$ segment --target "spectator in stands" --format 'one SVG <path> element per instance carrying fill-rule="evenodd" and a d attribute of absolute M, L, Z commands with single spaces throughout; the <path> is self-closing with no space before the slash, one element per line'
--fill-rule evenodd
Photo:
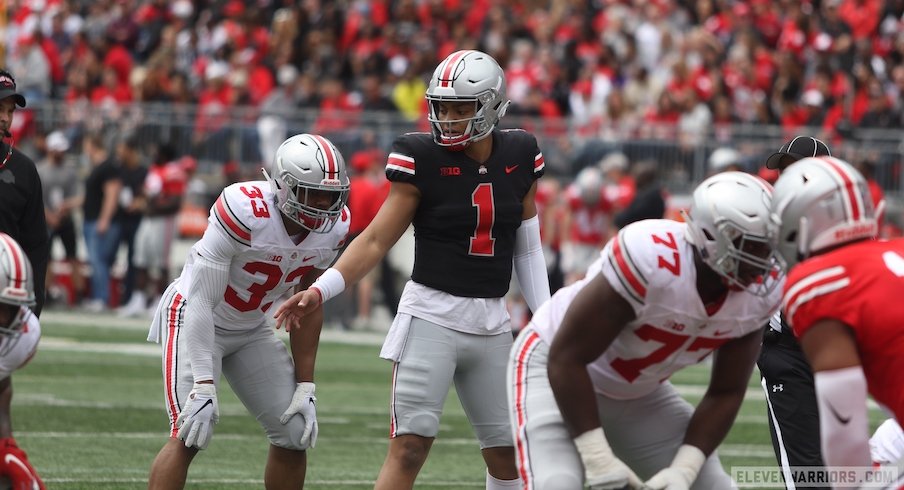
<path fill-rule="evenodd" d="M 186 174 L 180 160 L 176 160 L 173 148 L 167 144 L 159 144 L 156 149 L 156 154 L 144 180 L 145 215 L 142 219 L 135 236 L 136 245 L 134 258 L 135 272 L 135 284 L 131 299 L 120 311 L 121 316 L 136 316 L 149 313 L 148 306 L 155 307 L 168 284 L 172 279 L 169 268 L 171 246 L 176 237 L 176 217 L 181 207 L 186 189 Z"/>
<path fill-rule="evenodd" d="M 624 153 L 616 151 L 610 153 L 603 158 L 598 164 L 604 180 L 603 190 L 605 198 L 611 203 L 613 207 L 612 211 L 616 213 L 624 209 L 631 203 L 634 198 L 635 192 L 635 183 L 634 178 L 629 172 L 629 161 L 627 157 Z"/>
<path fill-rule="evenodd" d="M 91 299 L 85 303 L 85 309 L 91 312 L 100 312 L 111 306 L 110 281 L 110 269 L 114 261 L 119 242 L 120 224 L 115 219 L 122 182 L 119 168 L 110 157 L 102 135 L 97 133 L 90 133 L 84 138 L 83 149 L 91 166 L 89 174 L 85 182 L 85 189 L 82 198 L 83 231 L 89 263 L 91 267 Z"/>
<path fill-rule="evenodd" d="M 59 238 L 64 250 L 64 262 L 68 267 L 74 294 L 73 301 L 79 301 L 84 293 L 84 280 L 77 254 L 77 239 L 75 223 L 73 219 L 73 211 L 78 208 L 80 199 L 78 170 L 71 160 L 66 159 L 66 153 L 71 146 L 62 131 L 56 130 L 48 135 L 46 141 L 47 156 L 37 165 L 43 188 L 44 211 L 51 245 L 55 237 Z M 49 266 L 45 277 L 36 277 L 36 281 L 45 280 L 51 299 L 62 300 L 61 292 L 53 290 L 53 272 Z"/>
<path fill-rule="evenodd" d="M 298 72 L 296 68 L 288 63 L 278 68 L 277 76 L 278 88 L 270 93 L 262 102 L 257 127 L 260 144 L 260 153 L 262 161 L 265 165 L 271 165 L 277 148 L 285 139 L 289 120 L 293 117 L 297 108 L 296 83 L 298 79 Z"/>
<path fill-rule="evenodd" d="M 709 156 L 708 163 L 708 175 L 712 175 L 717 173 L 729 171 L 745 171 L 741 159 L 741 154 L 736 150 L 726 147 L 719 147 Z"/>
<path fill-rule="evenodd" d="M 21 75 L 18 80 L 18 90 L 34 104 L 49 98 L 51 89 L 51 75 L 50 64 L 45 53 L 32 34 L 26 33 L 19 37 L 16 50 L 10 60 L 10 70 Z"/>
<path fill-rule="evenodd" d="M 147 203 L 144 188 L 144 184 L 148 171 L 147 167 L 143 164 L 139 139 L 133 135 L 123 139 L 116 147 L 116 160 L 119 168 L 122 185 L 119 197 L 119 208 L 116 214 L 115 220 L 120 223 L 120 243 L 126 245 L 127 267 L 123 283 L 122 302 L 128 303 L 134 289 L 136 278 L 136 267 L 134 261 L 136 245 L 135 241 L 137 231 L 142 220 Z"/>
<path fill-rule="evenodd" d="M 10 73 L 0 69 L 0 138 L 8 140 L 0 144 L 0 231 L 8 234 L 21 245 L 31 262 L 36 278 L 45 278 L 49 256 L 49 241 L 43 203 L 40 177 L 32 160 L 15 148 L 11 140 L 14 127 L 14 114 L 17 108 L 26 107 L 26 98 L 17 91 L 16 81 Z M 44 280 L 36 280 L 35 284 L 36 304 L 33 310 L 39 316 L 45 300 Z"/>
<path fill-rule="evenodd" d="M 656 165 L 651 162 L 642 162 L 635 165 L 632 172 L 636 185 L 636 193 L 627 208 L 615 215 L 614 225 L 620 229 L 633 222 L 648 219 L 663 219 L 665 212 L 665 203 L 664 192 L 660 184 Z"/>

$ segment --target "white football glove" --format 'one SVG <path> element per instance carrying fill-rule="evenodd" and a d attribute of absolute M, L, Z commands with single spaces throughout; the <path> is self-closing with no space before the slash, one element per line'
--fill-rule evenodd
<path fill-rule="evenodd" d="M 179 428 L 177 435 L 179 439 L 184 441 L 186 447 L 194 446 L 200 449 L 205 449 L 208 445 L 213 433 L 213 425 L 218 422 L 219 412 L 215 385 L 211 383 L 195 383 L 186 403 L 179 415 L 176 423 Z"/>
<path fill-rule="evenodd" d="M 573 440 L 582 460 L 585 472 L 585 481 L 591 490 L 610 490 L 627 488 L 634 489 L 643 489 L 643 483 L 637 475 L 613 453 L 606 440 L 602 428 L 597 428 L 584 433 Z"/>
<path fill-rule="evenodd" d="M 300 441 L 300 445 L 314 448 L 318 433 L 318 424 L 316 418 L 316 407 L 315 384 L 312 382 L 303 382 L 298 383 L 291 402 L 289 406 L 280 418 L 280 422 L 284 424 L 288 423 L 291 418 L 299 413 L 304 419 L 305 423 L 305 429 Z"/>
<path fill-rule="evenodd" d="M 661 470 L 644 484 L 651 490 L 688 490 L 695 480 L 706 459 L 704 453 L 697 447 L 686 444 L 684 444 L 679 449 L 670 466 Z"/>

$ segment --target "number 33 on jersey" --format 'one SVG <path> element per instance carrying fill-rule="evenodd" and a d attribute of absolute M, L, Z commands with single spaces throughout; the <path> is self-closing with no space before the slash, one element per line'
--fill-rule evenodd
<path fill-rule="evenodd" d="M 274 204 L 274 197 L 266 180 L 233 184 L 223 191 L 211 209 L 208 228 L 204 235 L 194 246 L 177 284 L 180 294 L 185 295 L 190 279 L 194 257 L 199 254 L 210 260 L 229 265 L 229 279 L 223 300 L 214 308 L 215 324 L 232 329 L 251 328 L 260 324 L 264 315 L 280 297 L 294 286 L 312 269 L 326 269 L 336 257 L 346 238 L 350 222 L 350 213 L 345 207 L 338 222 L 329 233 L 311 233 L 297 245 L 286 231 L 281 214 Z"/>

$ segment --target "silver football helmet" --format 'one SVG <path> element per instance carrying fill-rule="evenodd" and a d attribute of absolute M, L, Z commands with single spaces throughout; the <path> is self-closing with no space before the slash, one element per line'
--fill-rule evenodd
<path fill-rule="evenodd" d="M 0 233 L 0 307 L 6 308 L 9 312 L 10 321 L 4 325 L 0 325 L 0 338 L 2 342 L 0 346 L 0 356 L 7 354 L 19 340 L 28 312 L 28 307 L 35 306 L 34 279 L 30 260 L 16 241 L 5 233 Z"/>
<path fill-rule="evenodd" d="M 446 57 L 436 68 L 430 80 L 426 93 L 428 104 L 428 120 L 431 124 L 434 139 L 437 144 L 456 150 L 464 149 L 470 142 L 481 140 L 489 135 L 505 112 L 510 102 L 506 97 L 506 81 L 504 72 L 495 59 L 483 52 L 471 50 L 460 50 Z M 439 102 L 456 102 L 474 101 L 475 105 L 475 113 L 473 117 L 464 119 L 439 121 Z M 441 126 L 468 121 L 467 129 L 460 135 L 445 135 Z"/>
<path fill-rule="evenodd" d="M 309 231 L 320 233 L 326 233 L 332 230 L 339 218 L 348 199 L 350 183 L 344 159 L 334 145 L 322 136 L 311 134 L 299 134 L 286 139 L 276 151 L 272 169 L 272 176 L 263 168 L 263 174 L 269 182 L 276 197 L 276 205 L 283 214 Z M 328 208 L 314 205 L 316 191 L 325 191 L 331 193 L 332 198 Z"/>
<path fill-rule="evenodd" d="M 682 212 L 688 228 L 688 239 L 697 249 L 703 262 L 733 286 L 761 296 L 768 295 L 778 284 L 781 271 L 774 248 L 769 240 L 768 230 L 772 189 L 768 182 L 744 172 L 730 171 L 717 174 L 705 180 L 695 189 L 689 213 Z"/>
<path fill-rule="evenodd" d="M 835 157 L 822 156 L 801 159 L 784 170 L 775 185 L 770 226 L 770 235 L 785 264 L 789 268 L 813 254 L 848 242 L 875 237 L 878 233 L 878 217 L 881 211 L 874 208 L 865 178 L 851 165 Z"/>

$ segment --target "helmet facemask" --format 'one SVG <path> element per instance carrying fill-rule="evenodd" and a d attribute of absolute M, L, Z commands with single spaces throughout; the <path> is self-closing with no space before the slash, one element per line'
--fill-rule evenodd
<path fill-rule="evenodd" d="M 20 339 L 28 310 L 20 305 L 15 305 L 4 303 L 0 303 L 0 309 L 6 310 L 3 315 L 10 320 L 1 325 L 0 326 L 0 357 L 3 357 L 13 349 Z"/>
<path fill-rule="evenodd" d="M 483 52 L 466 50 L 453 53 L 437 66 L 430 80 L 426 93 L 428 104 L 428 120 L 431 124 L 434 141 L 439 145 L 458 151 L 463 150 L 472 142 L 486 138 L 496 126 L 506 110 L 510 102 L 505 96 L 506 84 L 504 72 L 493 58 Z M 441 120 L 441 107 L 443 102 L 448 103 L 470 102 L 474 104 L 473 116 L 466 118 Z M 466 123 L 463 133 L 450 136 L 443 129 L 453 124 Z"/>
<path fill-rule="evenodd" d="M 741 289 L 758 296 L 768 296 L 779 284 L 783 269 L 769 232 L 771 187 L 756 177 L 738 172 L 727 172 L 708 178 L 695 189 L 690 213 L 681 212 L 688 225 L 688 239 L 696 248 L 703 262 L 723 279 L 728 286 L 734 289 Z"/>
<path fill-rule="evenodd" d="M 301 134 L 289 138 L 277 149 L 272 176 L 264 169 L 264 175 L 270 183 L 276 199 L 277 208 L 288 218 L 310 232 L 327 233 L 331 231 L 341 216 L 348 199 L 350 185 L 343 157 L 327 139 L 317 135 Z M 329 199 L 324 199 L 325 192 Z"/>

